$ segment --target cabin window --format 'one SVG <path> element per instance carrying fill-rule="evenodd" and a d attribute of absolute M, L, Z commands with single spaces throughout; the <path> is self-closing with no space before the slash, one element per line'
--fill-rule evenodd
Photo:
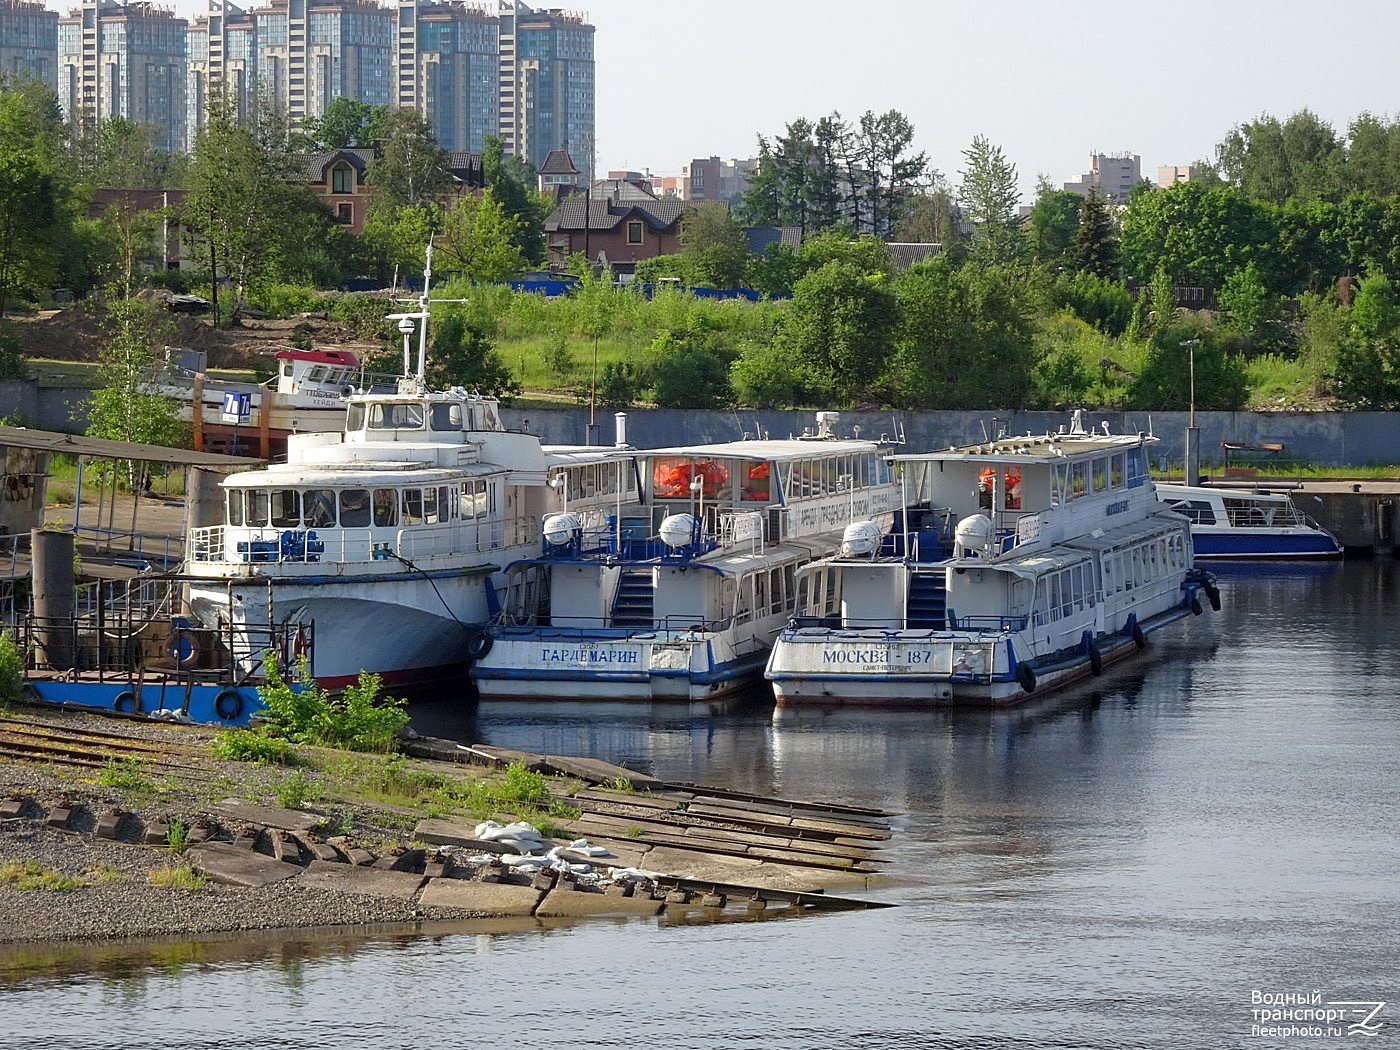
<path fill-rule="evenodd" d="M 405 429 L 422 430 L 424 422 L 423 405 L 416 403 L 374 403 L 369 406 L 368 425 L 370 429 Z"/>
<path fill-rule="evenodd" d="M 315 382 L 323 382 L 327 376 L 327 368 L 322 365 L 316 365 L 311 368 L 307 375 L 308 381 Z"/>
<path fill-rule="evenodd" d="M 423 508 L 424 522 L 428 524 L 436 524 L 439 520 L 439 502 L 437 496 L 437 489 L 429 487 L 423 490 Z"/>
<path fill-rule="evenodd" d="M 765 501 L 769 500 L 771 467 L 764 461 L 744 460 L 740 462 L 741 499 L 745 501 Z"/>
<path fill-rule="evenodd" d="M 1135 448 L 1127 453 L 1127 484 L 1129 488 L 1139 487 L 1148 481 L 1148 473 L 1146 451 L 1142 448 Z"/>
<path fill-rule="evenodd" d="M 1069 464 L 1070 500 L 1076 499 L 1086 495 L 1088 491 L 1088 464 L 1082 460 Z"/>
<path fill-rule="evenodd" d="M 283 361 L 281 367 L 281 373 L 283 377 L 291 378 L 293 374 L 293 363 L 290 361 Z"/>
<path fill-rule="evenodd" d="M 300 501 L 300 491 L 287 489 L 285 490 L 274 490 L 271 494 L 271 525 L 280 528 L 295 528 L 301 524 Z"/>
<path fill-rule="evenodd" d="M 348 406 L 347 411 L 346 428 L 347 432 L 364 430 L 365 421 L 365 408 L 363 404 L 354 403 Z"/>
<path fill-rule="evenodd" d="M 431 403 L 430 410 L 430 427 L 433 431 L 446 432 L 462 431 L 462 406 L 458 404 L 444 403 Z"/>
<path fill-rule="evenodd" d="M 370 495 L 367 489 L 347 489 L 339 493 L 339 516 L 342 527 L 365 527 L 370 525 Z"/>
<path fill-rule="evenodd" d="M 402 525 L 418 525 L 423 523 L 423 506 L 422 489 L 405 489 L 402 495 Z"/>
<path fill-rule="evenodd" d="M 1066 483 L 1067 468 L 1065 464 L 1054 464 L 1052 469 L 1051 482 L 1051 506 L 1058 506 L 1063 502 Z"/>
<path fill-rule="evenodd" d="M 227 494 L 227 501 L 226 519 L 228 524 L 232 526 L 241 526 L 245 525 L 244 506 L 244 493 L 240 490 L 234 490 Z"/>
<path fill-rule="evenodd" d="M 1106 457 L 1099 457 L 1092 460 L 1092 484 L 1094 493 L 1102 493 L 1108 490 L 1108 462 Z"/>
<path fill-rule="evenodd" d="M 397 506 L 397 491 L 393 489 L 375 489 L 373 500 L 373 524 L 378 527 L 387 527 L 396 525 L 398 521 Z"/>
<path fill-rule="evenodd" d="M 267 526 L 269 519 L 269 493 L 265 490 L 248 490 L 246 494 L 247 525 L 252 526 Z"/>
<path fill-rule="evenodd" d="M 304 512 L 306 525 L 312 528 L 322 528 L 334 526 L 336 522 L 336 493 L 329 489 L 314 489 L 305 491 L 303 495 Z"/>
<path fill-rule="evenodd" d="M 1125 455 L 1120 452 L 1113 455 L 1110 459 L 1110 484 L 1115 489 L 1123 487 L 1125 479 Z"/>
<path fill-rule="evenodd" d="M 462 483 L 460 491 L 461 506 L 460 513 L 463 518 L 474 518 L 484 516 L 487 511 L 487 503 L 484 483 L 480 481 L 467 481 Z"/>

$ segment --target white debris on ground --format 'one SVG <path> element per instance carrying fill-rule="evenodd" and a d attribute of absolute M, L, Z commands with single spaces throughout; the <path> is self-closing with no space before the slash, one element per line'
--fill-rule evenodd
<path fill-rule="evenodd" d="M 478 864 L 499 863 L 515 871 L 528 874 L 549 870 L 568 875 L 579 883 L 602 886 L 610 883 L 653 882 L 660 876 L 656 873 L 633 867 L 606 867 L 601 873 L 592 863 L 579 858 L 609 856 L 609 851 L 604 847 L 591 845 L 585 838 L 576 839 L 566 846 L 551 845 L 537 828 L 522 820 L 505 826 L 488 820 L 476 825 L 473 835 L 476 839 L 515 849 L 519 853 L 481 853 L 463 857 L 466 861 Z"/>

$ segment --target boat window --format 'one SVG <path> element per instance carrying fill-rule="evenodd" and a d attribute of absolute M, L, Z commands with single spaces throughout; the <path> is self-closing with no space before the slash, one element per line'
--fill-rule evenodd
<path fill-rule="evenodd" d="M 281 489 L 271 492 L 271 525 L 278 528 L 298 527 L 301 523 L 300 492 L 292 489 Z"/>
<path fill-rule="evenodd" d="M 1093 492 L 1100 493 L 1107 491 L 1108 485 L 1108 457 L 1096 457 L 1092 462 L 1092 484 Z"/>
<path fill-rule="evenodd" d="M 364 527 L 370 525 L 370 500 L 369 491 L 365 489 L 349 489 L 339 492 L 340 511 L 340 522 L 343 527 Z"/>
<path fill-rule="evenodd" d="M 1139 487 L 1147 482 L 1148 474 L 1146 450 L 1140 447 L 1130 450 L 1127 454 L 1127 483 L 1129 488 Z"/>
<path fill-rule="evenodd" d="M 461 504 L 460 509 L 461 518 L 473 518 L 483 516 L 486 512 L 486 499 L 484 482 L 479 481 L 466 481 L 461 484 L 460 495 Z"/>
<path fill-rule="evenodd" d="M 398 495 L 396 489 L 375 489 L 373 500 L 373 525 L 380 527 L 395 526 L 398 521 L 397 509 Z"/>
<path fill-rule="evenodd" d="M 402 525 L 417 525 L 423 522 L 423 512 L 422 489 L 404 489 L 402 495 Z"/>
<path fill-rule="evenodd" d="M 1123 487 L 1125 479 L 1125 455 L 1120 452 L 1112 455 L 1110 459 L 1110 484 L 1114 489 Z"/>
<path fill-rule="evenodd" d="M 336 493 L 329 489 L 314 489 L 304 491 L 303 496 L 305 521 L 308 527 L 321 528 L 334 526 L 336 522 Z"/>
<path fill-rule="evenodd" d="M 293 374 L 293 363 L 290 361 L 283 361 L 281 368 L 281 374 L 285 377 L 290 378 Z"/>
<path fill-rule="evenodd" d="M 1088 490 L 1088 464 L 1083 461 L 1069 463 L 1069 478 L 1070 492 L 1069 496 L 1071 500 L 1079 498 L 1087 494 Z"/>
<path fill-rule="evenodd" d="M 462 406 L 458 404 L 437 402 L 430 405 L 430 428 L 434 431 L 452 432 L 462 430 Z"/>
<path fill-rule="evenodd" d="M 349 405 L 347 409 L 346 426 L 347 432 L 363 430 L 365 425 L 365 408 L 363 404 L 354 403 Z"/>
<path fill-rule="evenodd" d="M 268 525 L 269 503 L 269 498 L 267 490 L 247 490 L 245 506 L 247 513 L 246 524 L 250 526 L 264 526 Z"/>
<path fill-rule="evenodd" d="M 1216 524 L 1216 519 L 1212 505 L 1208 502 L 1197 500 L 1172 501 L 1169 506 L 1173 511 L 1185 515 L 1193 524 L 1204 525 L 1211 525 Z"/>
<path fill-rule="evenodd" d="M 653 463 L 653 499 L 688 499 L 700 494 L 706 499 L 714 499 L 725 493 L 729 479 L 729 469 L 722 464 L 709 460 L 703 460 L 692 463 L 688 457 L 658 457 Z M 692 490 L 692 483 L 699 480 L 699 492 Z"/>
<path fill-rule="evenodd" d="M 231 526 L 241 526 L 245 525 L 244 510 L 244 492 L 240 490 L 231 490 L 227 495 L 226 521 Z"/>
<path fill-rule="evenodd" d="M 740 464 L 740 477 L 742 481 L 741 500 L 746 501 L 767 501 L 769 497 L 771 468 L 766 461 L 744 460 Z"/>
<path fill-rule="evenodd" d="M 425 523 L 436 524 L 439 520 L 439 504 L 436 488 L 430 487 L 423 490 L 423 519 Z"/>
<path fill-rule="evenodd" d="M 369 405 L 368 423 L 369 429 L 407 429 L 422 430 L 424 421 L 423 405 L 418 403 L 390 403 L 380 402 Z"/>

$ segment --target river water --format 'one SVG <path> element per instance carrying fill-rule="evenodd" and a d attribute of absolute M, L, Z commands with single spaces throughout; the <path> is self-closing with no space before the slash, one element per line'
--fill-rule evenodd
<path fill-rule="evenodd" d="M 1344 566 L 1222 573 L 1224 608 L 1155 633 L 1147 654 L 1058 699 L 1004 712 L 778 712 L 759 702 L 713 719 L 649 713 L 596 719 L 465 715 L 452 728 L 463 737 L 543 752 L 593 754 L 677 780 L 897 810 L 888 885 L 842 892 L 898 901 L 897 909 L 691 926 L 659 920 L 264 936 L 212 941 L 0 952 L 0 1046 L 79 1048 L 513 1046 L 716 1048 L 1230 1047 L 1375 1045 L 1400 1043 L 1400 835 L 1395 817 L 1400 803 L 1399 574 L 1391 561 L 1358 561 Z M 1299 994 L 1340 1018 L 1308 1035 L 1256 1035 L 1261 998 Z M 1373 1009 L 1360 1003 L 1386 1003 L 1370 1020 L 1374 1038 L 1352 1027 Z"/>

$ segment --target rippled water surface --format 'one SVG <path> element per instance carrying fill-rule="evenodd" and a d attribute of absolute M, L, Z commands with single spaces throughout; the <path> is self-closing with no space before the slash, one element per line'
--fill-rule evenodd
<path fill-rule="evenodd" d="M 589 718 L 419 712 L 423 728 L 535 751 L 596 754 L 666 778 L 898 810 L 889 884 L 856 892 L 898 901 L 894 910 L 693 926 L 641 920 L 488 930 L 380 931 L 0 953 L 0 1047 L 498 1046 L 641 1047 L 1165 1047 L 1382 1045 L 1400 1042 L 1400 918 L 1400 701 L 1397 697 L 1400 578 L 1393 563 L 1360 561 L 1340 568 L 1224 574 L 1225 609 L 1157 632 L 1147 656 L 1057 700 L 1002 713 L 777 713 L 757 701 L 713 720 L 656 712 Z M 1380 1035 L 1273 1038 L 1252 1035 L 1251 994 L 1313 993 L 1325 1000 L 1385 1001 Z"/>

